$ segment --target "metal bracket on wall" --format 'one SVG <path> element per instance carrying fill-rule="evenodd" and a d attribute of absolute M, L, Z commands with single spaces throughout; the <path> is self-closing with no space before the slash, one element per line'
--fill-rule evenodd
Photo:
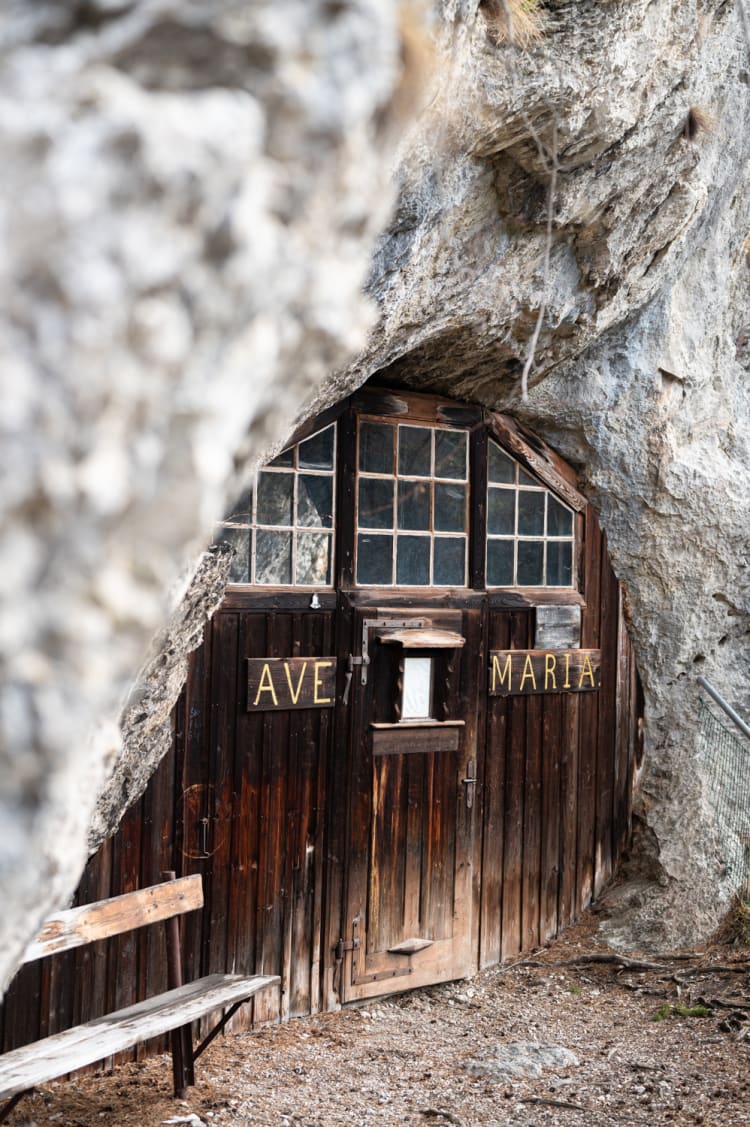
<path fill-rule="evenodd" d="M 425 625 L 425 619 L 386 619 L 376 618 L 374 619 L 364 619 L 362 625 L 362 638 L 361 659 L 355 658 L 351 659 L 352 663 L 361 665 L 361 684 L 366 686 L 368 678 L 368 669 L 370 662 L 368 633 L 371 628 L 398 629 L 423 629 Z"/>

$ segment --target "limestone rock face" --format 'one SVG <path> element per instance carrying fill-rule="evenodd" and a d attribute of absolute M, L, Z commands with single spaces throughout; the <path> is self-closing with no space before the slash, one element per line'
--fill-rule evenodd
<path fill-rule="evenodd" d="M 196 620 L 180 611 L 167 632 L 167 662 L 159 691 L 140 688 L 125 717 L 126 753 L 111 723 L 92 744 L 91 725 L 116 716 L 155 629 L 165 620 L 177 572 L 209 537 L 242 471 L 282 438 L 300 404 L 323 375 L 361 348 L 372 312 L 361 291 L 373 240 L 389 208 L 387 138 L 402 71 L 397 0 L 81 0 L 7 0 L 0 21 L 0 234 L 0 381 L 2 385 L 0 705 L 0 881 L 4 909 L 0 926 L 0 985 L 45 912 L 65 901 L 75 887 L 85 857 L 88 822 L 107 766 L 119 760 L 110 795 L 102 802 L 93 836 L 114 828 L 122 801 L 131 799 L 164 747 L 163 724 Z M 217 581 L 210 566 L 202 572 L 207 592 Z"/>
<path fill-rule="evenodd" d="M 714 926 L 729 894 L 699 746 L 697 674 L 704 674 L 738 710 L 750 716 L 750 683 L 747 676 L 750 627 L 750 441 L 748 287 L 750 55 L 737 4 L 721 0 L 612 0 L 608 2 L 549 0 L 540 7 L 541 37 L 524 51 L 507 45 L 496 17 L 502 4 L 444 5 L 447 25 L 442 83 L 420 135 L 401 160 L 396 216 L 379 243 L 369 284 L 382 312 L 368 347 L 335 392 L 371 374 L 473 400 L 520 416 L 580 470 L 584 489 L 598 508 L 616 570 L 623 580 L 646 698 L 647 754 L 636 814 L 641 865 L 657 878 L 609 927 L 613 942 L 638 946 L 691 942 Z M 523 368 L 528 367 L 528 397 L 523 397 Z"/>

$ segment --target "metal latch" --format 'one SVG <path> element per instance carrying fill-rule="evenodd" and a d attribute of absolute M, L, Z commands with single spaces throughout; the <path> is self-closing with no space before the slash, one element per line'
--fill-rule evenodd
<path fill-rule="evenodd" d="M 360 947 L 360 942 L 359 938 L 354 938 L 351 940 L 344 940 L 343 937 L 340 937 L 334 949 L 335 957 L 338 961 L 343 960 L 344 952 L 349 951 L 358 950 Z"/>
<path fill-rule="evenodd" d="M 467 763 L 467 776 L 461 780 L 462 784 L 466 787 L 465 797 L 467 809 L 472 809 L 474 800 L 474 789 L 477 784 L 477 780 L 475 763 L 473 759 L 469 759 Z"/>
<path fill-rule="evenodd" d="M 344 691 L 342 697 L 343 704 L 347 706 L 350 691 L 354 667 L 369 664 L 369 656 L 365 655 L 359 657 L 349 654 L 347 660 L 347 668 Z"/>

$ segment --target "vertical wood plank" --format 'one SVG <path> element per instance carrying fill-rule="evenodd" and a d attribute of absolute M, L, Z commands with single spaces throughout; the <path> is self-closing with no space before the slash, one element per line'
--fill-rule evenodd
<path fill-rule="evenodd" d="M 480 967 L 496 964 L 501 958 L 501 932 L 504 859 L 503 855 L 505 780 L 507 748 L 509 732 L 510 698 L 492 697 L 487 706 L 487 735 L 484 772 L 483 833 L 481 882 L 482 893 L 481 920 Z M 489 640 L 487 650 L 508 649 L 510 645 L 510 623 L 508 614 L 494 611 L 489 614 Z M 485 668 L 484 696 L 486 696 L 486 672 Z"/>
<path fill-rule="evenodd" d="M 552 694 L 544 698 L 542 729 L 541 879 L 540 920 L 540 943 L 544 942 L 558 933 L 558 901 L 560 889 L 561 844 L 561 820 L 563 800 L 561 793 L 561 763 L 564 747 L 563 743 L 562 714 L 563 699 L 561 694 Z"/>
<path fill-rule="evenodd" d="M 560 768 L 561 813 L 560 844 L 560 889 L 558 911 L 559 924 L 563 927 L 573 922 L 577 914 L 577 864 L 579 761 L 580 733 L 579 694 L 566 694 L 562 701 L 562 743 L 563 751 Z"/>
<path fill-rule="evenodd" d="M 503 871 L 502 894 L 501 956 L 503 961 L 519 953 L 522 948 L 522 902 L 524 803 L 524 778 L 526 747 L 526 698 L 512 697 L 509 702 L 509 711 L 503 818 Z M 510 616 L 510 649 L 529 649 L 530 617 L 529 611 L 511 611 Z"/>
<path fill-rule="evenodd" d="M 618 642 L 619 585 L 608 559 L 606 537 L 602 537 L 600 645 L 602 651 L 601 664 L 602 687 L 598 694 L 598 744 L 596 786 L 596 807 L 594 869 L 594 896 L 598 896 L 613 872 L 613 798 L 617 740 Z"/>
<path fill-rule="evenodd" d="M 598 693 L 581 694 L 584 698 L 579 705 L 580 715 L 577 868 L 577 910 L 582 911 L 590 902 L 594 892 L 596 812 L 597 754 L 599 738 L 598 713 Z M 582 614 L 582 648 L 599 648 L 600 638 L 601 564 L 602 536 L 590 505 L 586 511 L 585 565 L 587 604 Z"/>
<path fill-rule="evenodd" d="M 541 848 L 541 823 L 542 811 L 541 778 L 542 772 L 541 759 L 542 713 L 544 697 L 532 697 L 526 701 L 526 739 L 523 793 L 523 862 L 521 894 L 522 898 L 522 926 L 521 939 L 522 949 L 532 949 L 540 944 Z"/>

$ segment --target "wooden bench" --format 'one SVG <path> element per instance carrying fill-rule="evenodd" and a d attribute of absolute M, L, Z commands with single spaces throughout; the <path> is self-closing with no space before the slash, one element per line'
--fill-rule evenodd
<path fill-rule="evenodd" d="M 183 1099 L 187 1087 L 195 1083 L 194 1062 L 242 1004 L 264 989 L 280 983 L 279 977 L 214 974 L 183 985 L 178 915 L 203 907 L 202 877 L 197 875 L 174 879 L 174 873 L 164 873 L 165 883 L 84 906 L 61 911 L 47 919 L 35 941 L 25 950 L 24 963 L 159 922 L 165 922 L 167 942 L 168 991 L 0 1056 L 0 1100 L 9 1100 L 0 1111 L 0 1123 L 4 1121 L 24 1094 L 40 1084 L 98 1062 L 150 1039 L 170 1032 L 175 1096 Z M 225 1013 L 197 1048 L 193 1048 L 191 1022 L 219 1008 Z"/>

